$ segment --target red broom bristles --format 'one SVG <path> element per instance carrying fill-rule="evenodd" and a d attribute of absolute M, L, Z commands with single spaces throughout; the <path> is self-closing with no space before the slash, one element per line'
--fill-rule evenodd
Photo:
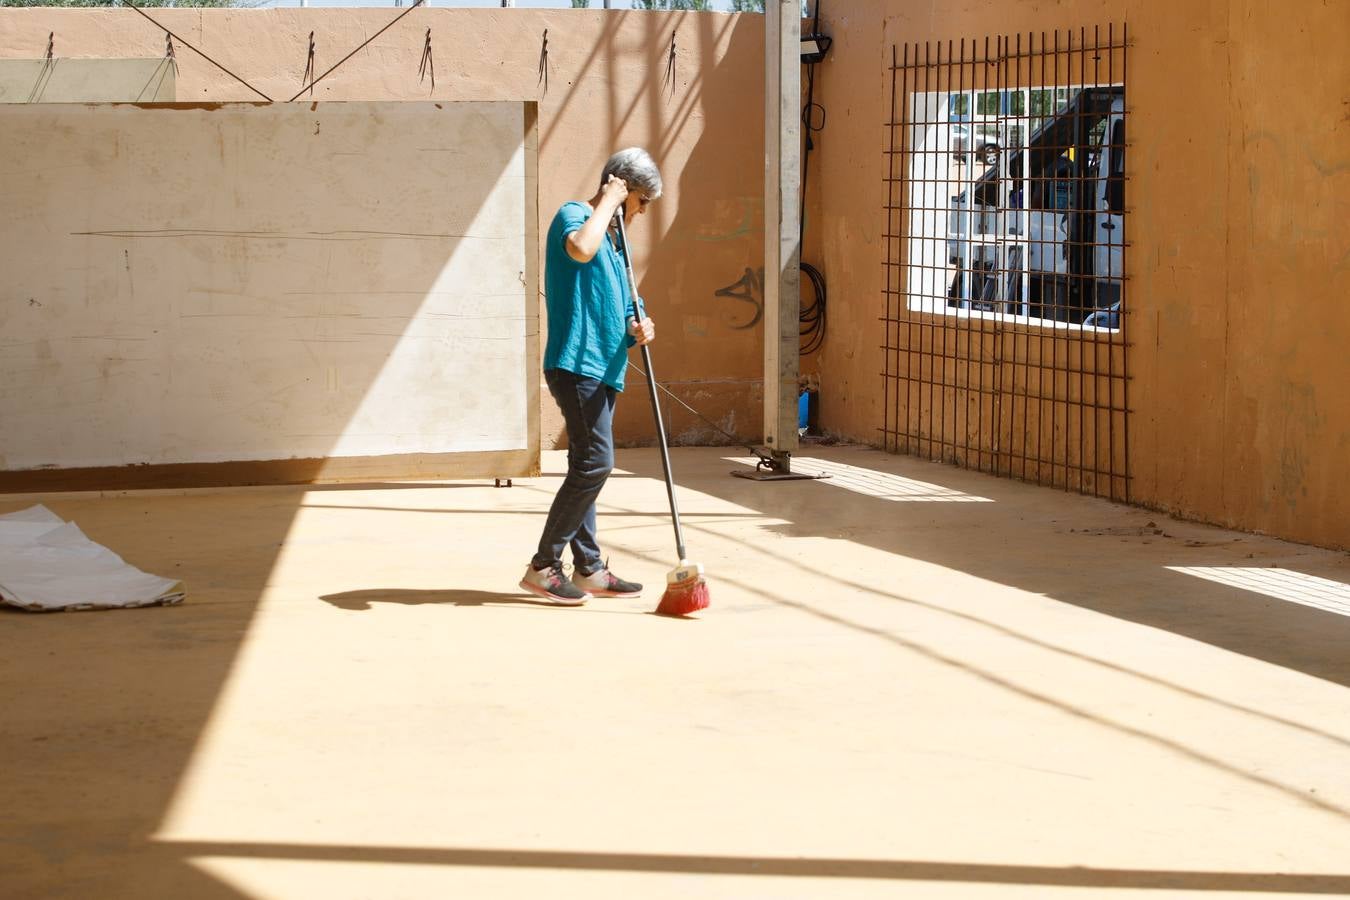
<path fill-rule="evenodd" d="M 704 578 L 699 575 L 679 582 L 669 583 L 656 610 L 658 615 L 683 616 L 707 608 L 710 604 L 710 590 Z"/>

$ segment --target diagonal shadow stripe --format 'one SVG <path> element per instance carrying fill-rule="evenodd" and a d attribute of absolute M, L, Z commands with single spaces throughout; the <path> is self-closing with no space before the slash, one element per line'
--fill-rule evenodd
<path fill-rule="evenodd" d="M 363 862 L 478 867 L 683 873 L 694 874 L 848 878 L 896 880 L 1203 891 L 1264 892 L 1350 895 L 1350 874 L 1298 874 L 1263 872 L 1194 871 L 984 864 L 936 861 L 790 857 L 708 856 L 532 850 L 184 841 L 155 841 L 157 847 L 189 856 L 341 862 Z"/>

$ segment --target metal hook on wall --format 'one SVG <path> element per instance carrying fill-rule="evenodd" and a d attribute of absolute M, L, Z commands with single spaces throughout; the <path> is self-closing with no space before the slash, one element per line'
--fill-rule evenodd
<path fill-rule="evenodd" d="M 548 89 L 549 76 L 548 53 L 548 29 L 544 28 L 542 43 L 539 61 L 539 76 L 538 81 L 543 83 L 543 92 L 546 96 Z"/>
<path fill-rule="evenodd" d="M 431 82 L 431 87 L 434 92 L 435 87 L 434 60 L 432 49 L 432 45 L 431 28 L 427 28 L 425 38 L 424 48 L 419 66 L 419 81 L 424 80 L 429 72 Z"/>
<path fill-rule="evenodd" d="M 665 72 L 663 82 L 668 85 L 671 96 L 673 97 L 675 92 L 676 83 L 677 50 L 676 35 L 676 31 L 672 30 Z"/>

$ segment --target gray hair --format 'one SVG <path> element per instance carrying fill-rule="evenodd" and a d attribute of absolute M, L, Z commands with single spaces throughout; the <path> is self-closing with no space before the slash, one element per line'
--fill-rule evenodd
<path fill-rule="evenodd" d="M 662 193 L 662 177 L 653 159 L 644 148 L 632 147 L 615 152 L 605 164 L 600 180 L 601 188 L 607 183 L 611 174 L 625 180 L 630 189 L 638 191 L 650 199 L 657 199 Z"/>

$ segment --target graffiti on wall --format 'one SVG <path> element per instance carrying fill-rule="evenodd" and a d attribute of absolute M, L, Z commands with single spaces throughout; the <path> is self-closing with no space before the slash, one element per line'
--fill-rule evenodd
<path fill-rule="evenodd" d="M 715 297 L 728 299 L 745 304 L 747 308 L 736 307 L 734 314 L 730 309 L 724 310 L 724 317 L 731 317 L 727 324 L 735 330 L 748 330 L 758 324 L 763 315 L 764 293 L 764 268 L 754 269 L 746 267 L 741 278 L 715 292 Z"/>

